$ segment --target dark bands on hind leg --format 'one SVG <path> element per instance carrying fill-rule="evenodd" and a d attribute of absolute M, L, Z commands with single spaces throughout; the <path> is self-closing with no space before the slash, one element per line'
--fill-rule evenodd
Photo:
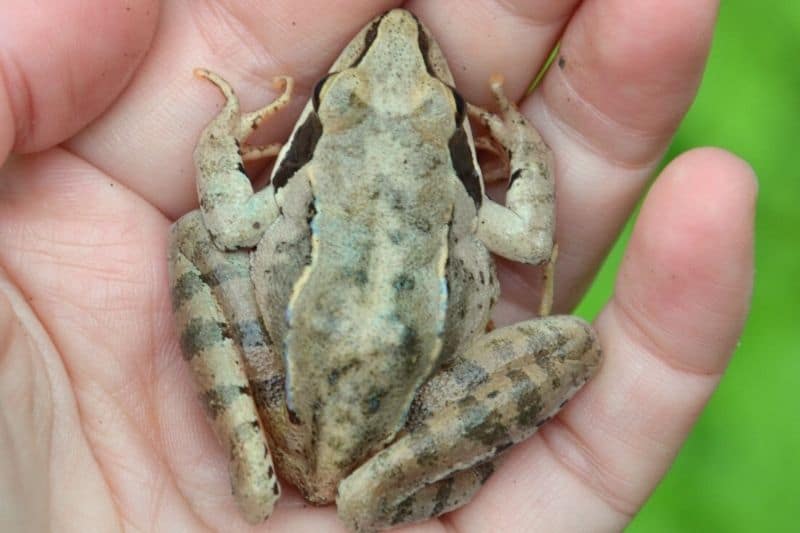
<path fill-rule="evenodd" d="M 212 244 L 198 212 L 193 212 L 180 219 L 173 227 L 171 236 L 170 259 L 171 292 L 183 351 L 192 368 L 199 391 L 216 434 L 229 456 L 229 469 L 234 495 L 247 520 L 254 523 L 261 522 L 268 517 L 280 492 L 266 440 L 251 392 L 241 349 L 241 332 L 247 330 L 247 318 L 220 305 L 215 291 L 226 292 L 238 284 L 250 283 L 243 275 L 248 269 L 240 253 L 220 253 Z"/>
<path fill-rule="evenodd" d="M 480 485 L 472 469 L 486 464 L 513 444 L 530 436 L 564 404 L 596 370 L 600 360 L 600 352 L 595 335 L 588 324 L 575 317 L 555 316 L 520 323 L 496 330 L 478 339 L 469 350 L 428 382 L 420 393 L 408 424 L 409 432 L 372 458 L 339 484 L 339 514 L 349 526 L 358 531 L 370 531 L 403 522 L 427 518 L 465 503 Z M 455 479 L 460 490 L 447 495 L 448 479 Z"/>

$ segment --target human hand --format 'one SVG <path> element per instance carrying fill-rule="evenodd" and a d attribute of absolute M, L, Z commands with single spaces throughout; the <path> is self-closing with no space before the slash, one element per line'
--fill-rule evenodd
<path fill-rule="evenodd" d="M 249 109 L 265 103 L 274 74 L 292 74 L 298 83 L 294 108 L 276 115 L 256 142 L 284 139 L 304 98 L 344 43 L 372 16 L 397 4 L 388 2 L 313 3 L 299 10 L 290 2 L 274 2 L 256 12 L 242 4 L 71 1 L 35 8 L 15 2 L 0 8 L 0 77 L 0 157 L 16 151 L 0 172 L 0 340 L 0 450 L 0 529 L 19 530 L 131 527 L 144 530 L 246 529 L 230 496 L 225 459 L 207 424 L 177 345 L 167 291 L 166 240 L 169 223 L 196 204 L 190 153 L 199 132 L 221 102 L 214 88 L 191 77 L 193 67 L 206 66 L 225 73 Z M 700 149 L 680 156 L 661 173 L 644 203 L 619 274 L 614 296 L 595 323 L 607 358 L 598 376 L 534 437 L 510 451 L 503 464 L 469 506 L 416 528 L 467 531 L 621 529 L 641 506 L 671 462 L 726 365 L 746 316 L 752 277 L 752 226 L 755 186 L 752 172 L 743 162 L 720 150 Z M 411 2 L 404 4 L 425 21 L 445 51 L 462 94 L 473 103 L 489 103 L 487 79 L 496 71 L 505 75 L 508 94 L 520 98 L 555 41 L 562 35 L 561 55 L 536 93 L 520 104 L 554 150 L 557 164 L 559 255 L 555 310 L 567 310 L 579 299 L 642 192 L 694 96 L 710 41 L 716 2 L 691 0 L 585 2 L 507 2 L 501 3 Z M 497 309 L 495 323 L 506 324 L 530 316 L 536 309 L 537 272 L 502 261 L 500 276 L 507 297 Z M 334 508 L 310 508 L 288 490 L 264 529 L 315 530 L 336 524 Z"/>

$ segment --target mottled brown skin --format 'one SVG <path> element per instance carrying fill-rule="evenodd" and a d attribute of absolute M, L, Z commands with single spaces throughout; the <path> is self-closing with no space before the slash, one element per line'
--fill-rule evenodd
<path fill-rule="evenodd" d="M 279 493 L 276 471 L 316 504 L 336 501 L 343 521 L 354 531 L 371 531 L 437 515 L 466 503 L 493 470 L 492 458 L 533 433 L 593 374 L 601 353 L 591 327 L 573 316 L 544 317 L 484 333 L 499 292 L 490 251 L 529 264 L 547 264 L 553 251 L 554 203 L 550 153 L 536 132 L 504 97 L 500 78 L 491 81 L 501 115 L 467 106 L 452 88 L 454 82 L 439 48 L 428 32 L 408 11 L 392 10 L 367 25 L 344 50 L 304 110 L 291 137 L 278 156 L 270 185 L 255 193 L 241 167 L 242 159 L 271 154 L 271 147 L 253 148 L 244 144 L 255 125 L 289 101 L 290 79 L 284 96 L 263 109 L 243 115 L 227 82 L 205 71 L 197 72 L 221 88 L 228 102 L 200 137 L 195 153 L 201 209 L 185 216 L 173 226 L 170 257 L 173 299 L 186 357 L 191 363 L 216 433 L 229 452 L 233 492 L 248 521 L 267 518 Z M 509 154 L 510 178 L 505 206 L 486 198 L 467 116 L 471 112 Z"/>

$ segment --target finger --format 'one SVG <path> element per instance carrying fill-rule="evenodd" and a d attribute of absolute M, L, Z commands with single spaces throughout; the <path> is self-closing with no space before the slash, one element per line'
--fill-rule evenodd
<path fill-rule="evenodd" d="M 505 90 L 512 100 L 518 100 L 527 90 L 563 30 L 579 0 L 558 1 L 544 0 L 469 1 L 447 0 L 436 2 L 414 0 L 406 4 L 427 25 L 445 53 L 460 93 L 470 102 L 483 105 L 492 102 L 488 81 L 492 74 L 502 74 L 505 79 Z"/>
<path fill-rule="evenodd" d="M 3 2 L 0 6 L 0 66 L 0 162 L 4 161 L 12 148 L 25 153 L 40 150 L 63 141 L 100 114 L 126 86 L 134 70 L 147 51 L 158 13 L 158 1 L 132 3 L 124 1 L 70 0 L 43 4 L 23 2 Z"/>
<path fill-rule="evenodd" d="M 529 512 L 518 515 L 512 512 L 501 517 L 503 530 L 519 530 L 521 524 L 530 529 L 579 530 L 590 524 L 594 530 L 620 530 L 641 506 L 668 467 L 719 380 L 739 337 L 748 308 L 753 274 L 753 225 L 756 188 L 752 170 L 743 162 L 720 150 L 704 149 L 687 153 L 669 165 L 648 195 L 636 225 L 617 282 L 615 295 L 596 322 L 606 359 L 598 375 L 553 422 L 544 426 L 538 436 L 512 453 L 505 465 L 480 495 L 476 505 L 453 518 L 466 530 L 482 530 L 481 512 L 504 503 Z M 543 516 L 557 521 L 544 527 Z M 465 525 L 477 520 L 471 529 Z"/>
<path fill-rule="evenodd" d="M 354 0 L 334 3 L 318 0 L 304 3 L 300 10 L 296 3 L 284 0 L 264 3 L 240 2 L 166 3 L 152 49 L 129 88 L 106 114 L 69 143 L 70 149 L 136 192 L 173 219 L 197 204 L 191 154 L 200 132 L 222 104 L 221 96 L 211 84 L 195 79 L 191 73 L 198 67 L 206 67 L 224 76 L 240 95 L 243 109 L 248 110 L 262 106 L 281 93 L 271 82 L 277 75 L 292 75 L 296 82 L 293 102 L 261 128 L 266 132 L 251 139 L 257 144 L 283 142 L 315 82 L 320 78 L 349 39 L 373 16 L 400 2 Z"/>
<path fill-rule="evenodd" d="M 580 297 L 632 209 L 695 95 L 709 47 L 718 3 L 712 0 L 650 0 L 635 2 L 624 0 L 585 0 L 574 14 L 564 34 L 559 55 L 539 90 L 523 104 L 523 110 L 530 116 L 555 153 L 558 208 L 557 239 L 560 247 L 556 283 L 556 308 L 569 309 Z"/>

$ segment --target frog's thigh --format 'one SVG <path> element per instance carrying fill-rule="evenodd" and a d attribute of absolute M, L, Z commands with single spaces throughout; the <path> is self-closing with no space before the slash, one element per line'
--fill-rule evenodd
<path fill-rule="evenodd" d="M 427 518 L 445 512 L 465 503 L 491 472 L 490 460 L 509 446 L 530 436 L 566 402 L 594 372 L 600 362 L 600 349 L 592 328 L 579 318 L 568 316 L 553 316 L 523 322 L 496 330 L 479 338 L 473 346 L 430 380 L 420 392 L 410 415 L 406 434 L 389 447 L 375 456 L 340 483 L 337 501 L 341 518 L 356 530 L 368 530 Z"/>
<path fill-rule="evenodd" d="M 251 343 L 256 335 L 241 310 L 226 309 L 218 294 L 244 292 L 238 285 L 250 284 L 248 253 L 222 253 L 215 248 L 196 210 L 183 217 L 172 227 L 170 249 L 170 277 L 172 297 L 184 355 L 189 361 L 217 437 L 225 447 L 230 459 L 229 470 L 234 495 L 247 520 L 256 524 L 268 517 L 280 492 L 264 433 L 255 405 L 244 366 L 241 342 L 244 336 Z"/>

